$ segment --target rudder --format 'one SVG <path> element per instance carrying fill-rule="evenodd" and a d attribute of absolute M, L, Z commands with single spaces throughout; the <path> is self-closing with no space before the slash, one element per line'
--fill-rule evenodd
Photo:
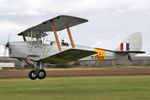
<path fill-rule="evenodd" d="M 137 33 L 134 33 L 130 35 L 121 43 L 119 48 L 115 49 L 118 51 L 140 51 L 142 47 L 142 34 L 139 32 L 135 32 Z"/>

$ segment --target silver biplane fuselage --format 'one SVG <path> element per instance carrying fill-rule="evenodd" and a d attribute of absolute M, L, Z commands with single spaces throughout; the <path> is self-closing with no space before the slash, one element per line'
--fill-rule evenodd
<path fill-rule="evenodd" d="M 32 61 L 38 61 L 43 58 L 50 57 L 48 56 L 54 55 L 58 53 L 59 53 L 59 52 L 56 42 L 52 41 L 50 44 L 46 44 L 38 43 L 38 41 L 29 41 L 25 42 L 13 42 L 9 43 L 10 47 L 9 48 L 9 56 L 13 58 L 23 59 L 27 59 L 26 58 L 31 60 Z M 126 55 L 122 56 L 122 55 L 115 54 L 114 52 L 105 51 L 105 59 L 123 59 L 121 58 L 127 59 L 128 56 Z M 61 45 L 62 48 L 61 52 L 72 48 L 70 44 L 66 45 L 68 46 L 64 45 Z M 79 59 L 80 60 L 96 60 L 92 57 L 95 55 L 93 55 Z M 81 46 L 76 46 L 76 48 L 81 49 L 92 50 L 90 51 L 94 50 L 93 48 Z M 74 56 L 73 54 L 72 56 Z"/>
<path fill-rule="evenodd" d="M 56 43 L 46 44 L 41 43 L 43 42 L 35 41 L 29 41 L 25 42 L 12 42 L 8 45 L 10 45 L 10 49 L 9 51 L 10 57 L 16 58 L 20 58 L 25 59 L 27 58 L 33 61 L 38 61 L 43 58 L 45 58 L 51 55 L 53 55 L 59 52 L 58 47 L 57 49 L 57 45 Z M 62 51 L 66 50 L 67 49 L 72 47 L 69 46 L 62 46 Z"/>

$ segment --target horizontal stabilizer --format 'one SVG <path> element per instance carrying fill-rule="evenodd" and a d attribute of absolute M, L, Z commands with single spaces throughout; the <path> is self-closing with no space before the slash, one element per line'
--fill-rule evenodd
<path fill-rule="evenodd" d="M 87 50 L 75 49 L 69 49 L 67 50 L 54 55 L 47 57 L 43 59 L 41 59 L 43 62 L 55 64 L 58 63 L 66 63 L 70 62 L 75 61 L 82 58 L 95 54 L 97 52 Z"/>
<path fill-rule="evenodd" d="M 131 53 L 135 53 L 140 54 L 145 53 L 145 51 L 113 51 L 116 53 L 125 53 L 123 54 Z"/>
<path fill-rule="evenodd" d="M 113 51 L 117 54 L 122 55 L 128 55 L 128 60 L 132 62 L 132 58 L 131 57 L 132 55 L 130 54 L 141 54 L 146 52 L 144 51 Z"/>
<path fill-rule="evenodd" d="M 147 53 L 144 51 L 117 51 L 105 49 L 100 48 L 96 48 L 94 49 L 101 50 L 102 50 L 110 52 L 118 53 L 119 54 L 120 53 L 121 54 L 134 53 L 138 54 Z"/>

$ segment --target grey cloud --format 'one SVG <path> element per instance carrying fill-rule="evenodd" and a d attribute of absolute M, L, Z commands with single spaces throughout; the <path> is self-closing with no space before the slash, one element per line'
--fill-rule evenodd
<path fill-rule="evenodd" d="M 128 35 L 134 32 L 138 31 L 143 33 L 143 50 L 146 50 L 150 56 L 150 54 L 148 45 L 149 41 L 149 36 L 150 30 L 149 32 L 150 20 L 149 22 L 150 15 L 149 8 L 150 1 L 146 0 L 73 0 L 75 1 L 69 0 L 3 0 L 3 2 L 0 1 L 0 23 L 7 22 L 8 22 L 15 26 L 18 26 L 16 30 L 16 28 L 10 28 L 10 30 L 8 29 L 12 26 L 7 26 L 8 30 L 5 30 L 1 28 L 0 32 L 2 39 L 0 44 L 4 43 L 7 38 L 7 34 L 11 31 L 12 35 L 17 38 L 15 38 L 15 40 L 19 40 L 17 36 L 16 34 L 21 31 L 32 26 L 40 23 L 45 20 L 49 19 L 61 14 L 77 16 L 85 18 L 87 18 L 90 22 L 71 28 L 75 41 L 77 44 L 81 44 L 89 46 L 96 45 L 95 43 L 98 41 L 101 43 L 96 43 L 101 46 L 111 48 L 109 49 L 114 49 L 119 46 L 117 45 L 120 43 L 121 39 L 123 39 Z M 115 41 L 113 45 L 110 46 L 110 45 L 112 41 Z M 116 40 L 115 42 L 116 37 L 120 37 Z"/>

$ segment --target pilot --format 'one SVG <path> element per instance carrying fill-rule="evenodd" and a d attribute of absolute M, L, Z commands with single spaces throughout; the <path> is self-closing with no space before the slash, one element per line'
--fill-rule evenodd
<path fill-rule="evenodd" d="M 68 44 L 66 40 L 62 39 L 61 40 L 61 45 L 64 46 L 68 46 Z"/>
<path fill-rule="evenodd" d="M 51 40 L 50 45 L 53 45 L 53 41 L 52 42 Z"/>
<path fill-rule="evenodd" d="M 41 45 L 42 43 L 42 39 L 41 38 L 37 38 L 37 40 Z"/>

